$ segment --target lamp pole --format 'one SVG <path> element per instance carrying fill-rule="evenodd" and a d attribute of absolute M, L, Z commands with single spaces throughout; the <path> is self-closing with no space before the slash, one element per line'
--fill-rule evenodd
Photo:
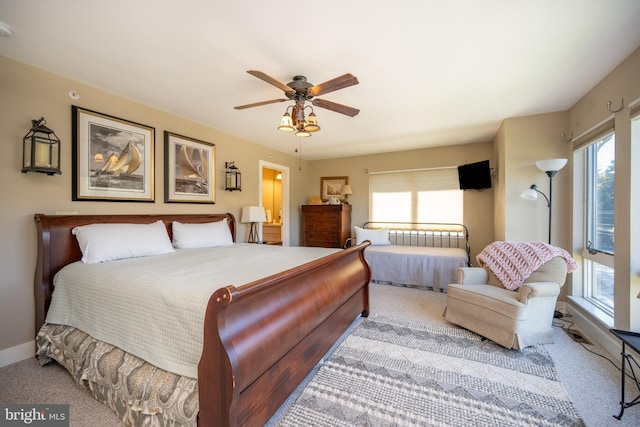
<path fill-rule="evenodd" d="M 545 172 L 549 177 L 549 184 L 550 182 L 549 191 L 548 205 L 549 215 L 548 238 L 548 243 L 551 244 L 552 210 L 552 179 L 554 175 L 555 175 L 557 171 L 545 171 Z"/>

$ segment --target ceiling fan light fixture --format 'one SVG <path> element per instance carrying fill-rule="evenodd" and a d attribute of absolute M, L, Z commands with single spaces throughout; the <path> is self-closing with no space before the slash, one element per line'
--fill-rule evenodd
<path fill-rule="evenodd" d="M 279 124 L 278 129 L 279 130 L 285 132 L 292 132 L 295 130 L 292 119 L 289 113 L 287 112 L 286 111 L 281 120 L 280 126 Z"/>
<path fill-rule="evenodd" d="M 358 109 L 326 100 L 315 98 L 318 96 L 351 86 L 359 84 L 358 79 L 349 73 L 334 78 L 317 85 L 308 82 L 305 76 L 297 75 L 293 77 L 293 81 L 286 85 L 278 80 L 258 70 L 247 70 L 248 73 L 283 91 L 287 99 L 281 98 L 237 106 L 233 108 L 238 110 L 287 101 L 288 100 L 294 101 L 296 105 L 288 106 L 277 129 L 284 132 L 295 132 L 296 136 L 304 138 L 310 137 L 313 132 L 321 131 L 316 115 L 310 105 L 305 106 L 305 102 L 314 99 L 311 103 L 315 106 L 353 117 L 359 113 Z M 311 111 L 309 116 L 305 119 L 305 111 L 308 107 Z"/>

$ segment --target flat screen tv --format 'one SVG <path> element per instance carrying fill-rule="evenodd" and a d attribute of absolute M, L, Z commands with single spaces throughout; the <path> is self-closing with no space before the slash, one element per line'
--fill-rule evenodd
<path fill-rule="evenodd" d="M 491 188 L 491 174 L 489 160 L 458 166 L 458 172 L 460 189 L 464 190 L 471 189 L 481 190 L 484 189 Z"/>

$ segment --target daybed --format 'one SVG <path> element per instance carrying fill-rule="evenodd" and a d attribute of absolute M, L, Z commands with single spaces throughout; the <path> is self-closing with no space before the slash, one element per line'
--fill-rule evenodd
<path fill-rule="evenodd" d="M 355 227 L 357 244 L 369 239 L 372 245 L 365 250 L 365 256 L 370 265 L 373 282 L 423 288 L 431 288 L 437 291 L 446 291 L 448 284 L 455 282 L 455 270 L 460 267 L 470 266 L 470 249 L 467 228 L 461 224 L 433 223 L 413 223 L 367 222 L 361 227 Z"/>
<path fill-rule="evenodd" d="M 35 277 L 36 318 L 35 323 L 40 357 L 58 360 L 90 388 L 93 395 L 129 417 L 124 421 L 131 424 L 172 423 L 163 407 L 178 397 L 187 400 L 180 405 L 180 411 L 196 410 L 198 425 L 206 426 L 263 425 L 281 405 L 356 318 L 368 315 L 368 285 L 370 273 L 363 254 L 366 244 L 342 250 L 325 249 L 329 254 L 281 272 L 246 283 L 233 283 L 233 277 L 243 277 L 257 259 L 252 256 L 248 264 L 234 254 L 226 263 L 228 273 L 220 280 L 231 282 L 202 298 L 202 291 L 194 288 L 192 281 L 214 282 L 215 276 L 200 268 L 196 260 L 219 257 L 226 250 L 234 250 L 243 244 L 252 251 L 294 251 L 298 249 L 322 250 L 322 248 L 296 248 L 232 243 L 227 247 L 200 249 L 177 249 L 174 256 L 195 260 L 182 270 L 185 280 L 163 290 L 163 295 L 137 298 L 120 297 L 118 289 L 126 288 L 127 272 L 141 262 L 146 266 L 168 265 L 175 253 L 92 264 L 78 261 L 84 256 L 72 231 L 76 227 L 92 224 L 163 224 L 170 240 L 175 235 L 175 221 L 184 224 L 210 224 L 225 220 L 235 243 L 235 218 L 230 214 L 190 215 L 104 215 L 50 216 L 38 214 L 34 216 L 38 229 L 38 254 Z M 62 295 L 71 291 L 72 278 L 92 292 L 99 292 L 102 286 L 108 296 L 92 296 L 107 305 L 115 298 L 111 321 L 121 321 L 120 317 L 138 309 L 156 323 L 186 323 L 176 334 L 187 334 L 185 347 L 202 337 L 202 351 L 197 367 L 197 379 L 188 378 L 157 368 L 106 342 L 87 335 L 80 329 L 44 324 L 49 308 L 53 317 L 59 316 Z M 153 298 L 168 302 L 185 296 L 193 300 L 202 300 L 203 310 L 200 316 L 187 316 L 171 310 L 147 312 Z M 99 307 L 83 307 L 82 298 L 73 295 L 70 304 L 77 315 L 97 327 L 106 323 Z M 109 285 L 96 285 L 91 281 L 96 270 L 112 266 L 123 269 L 113 276 Z M 148 351 L 153 353 L 179 338 L 157 335 L 154 331 L 144 330 L 140 333 L 157 346 Z M 140 270 L 137 283 L 129 288 L 154 287 L 155 283 L 139 282 L 149 275 L 149 269 Z M 191 335 L 185 325 L 190 322 L 200 324 L 201 336 Z M 76 360 L 95 350 L 100 350 L 97 360 Z M 100 375 L 108 375 L 101 384 L 91 384 L 92 376 Z M 162 267 L 169 277 L 160 277 L 159 283 L 177 275 L 167 267 Z M 120 394 L 134 392 L 129 401 L 114 400 Z M 138 407 L 145 398 L 158 407 Z M 133 334 L 140 326 L 133 323 L 126 334 Z M 54 275 L 58 284 L 59 296 L 54 289 Z M 70 273 L 74 270 L 81 272 L 80 278 Z M 141 419 L 150 413 L 151 421 Z M 183 354 L 179 351 L 174 355 L 179 359 Z M 211 249 L 211 255 L 202 254 Z"/>

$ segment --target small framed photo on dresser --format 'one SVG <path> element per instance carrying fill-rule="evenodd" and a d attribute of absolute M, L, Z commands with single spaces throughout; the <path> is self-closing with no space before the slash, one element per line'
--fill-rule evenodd
<path fill-rule="evenodd" d="M 320 192 L 322 201 L 325 202 L 329 200 L 329 198 L 337 198 L 343 201 L 345 197 L 343 193 L 343 187 L 348 184 L 348 176 L 336 176 L 334 177 L 321 177 L 320 188 Z"/>

